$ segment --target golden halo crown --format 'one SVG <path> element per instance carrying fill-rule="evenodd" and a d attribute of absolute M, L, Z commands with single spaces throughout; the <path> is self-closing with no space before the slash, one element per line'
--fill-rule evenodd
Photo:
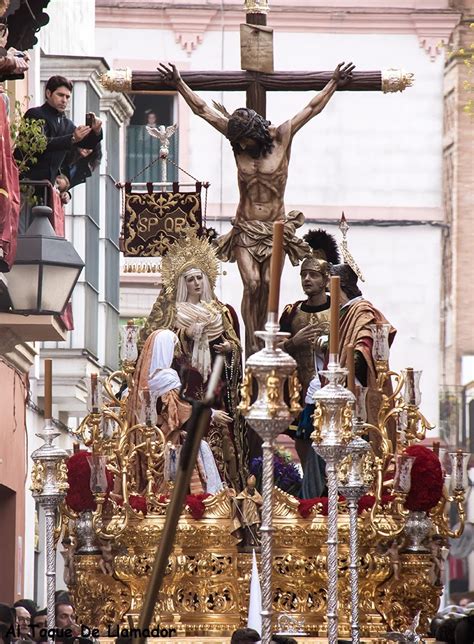
<path fill-rule="evenodd" d="M 169 295 L 176 291 L 179 277 L 186 271 L 191 268 L 197 268 L 203 271 L 208 277 L 211 288 L 214 289 L 219 271 L 219 263 L 215 251 L 206 238 L 199 238 L 194 229 L 189 229 L 182 238 L 173 243 L 162 261 L 161 267 L 162 281 L 165 293 Z"/>

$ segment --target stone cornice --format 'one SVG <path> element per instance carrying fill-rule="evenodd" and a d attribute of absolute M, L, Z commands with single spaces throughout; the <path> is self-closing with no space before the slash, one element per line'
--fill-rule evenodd
<path fill-rule="evenodd" d="M 69 56 L 51 55 L 41 54 L 41 80 L 46 81 L 51 75 L 58 74 L 70 78 L 75 82 L 87 82 L 91 84 L 99 96 L 102 97 L 105 91 L 99 81 L 99 76 L 107 71 L 111 68 L 102 57 Z"/>
<path fill-rule="evenodd" d="M 121 125 L 128 122 L 133 113 L 134 109 L 133 104 L 129 98 L 125 94 L 117 92 L 110 92 L 107 89 L 101 97 L 100 102 L 101 111 L 107 111 L 111 113 L 119 125 Z"/>
<path fill-rule="evenodd" d="M 424 2 L 420 0 L 415 3 L 406 1 L 401 7 L 390 9 L 384 8 L 375 3 L 363 8 L 354 6 L 350 3 L 316 8 L 300 1 L 297 6 L 285 3 L 273 4 L 268 25 L 283 32 L 414 34 L 433 61 L 443 46 L 448 42 L 450 34 L 459 21 L 461 13 L 448 9 L 445 2 Z M 129 29 L 172 29 L 178 42 L 189 55 L 202 42 L 206 31 L 237 31 L 244 18 L 243 8 L 234 9 L 235 5 L 227 5 L 224 12 L 217 9 L 217 3 L 211 0 L 204 6 L 202 2 L 164 3 L 158 8 L 150 2 L 133 0 L 121 1 L 118 7 L 116 0 L 99 0 L 96 4 L 96 27 L 119 28 L 126 24 Z"/>
<path fill-rule="evenodd" d="M 6 362 L 20 371 L 24 373 L 27 373 L 33 365 L 38 352 L 33 343 L 22 343 L 17 345 L 10 351 L 6 352 L 3 356 Z"/>

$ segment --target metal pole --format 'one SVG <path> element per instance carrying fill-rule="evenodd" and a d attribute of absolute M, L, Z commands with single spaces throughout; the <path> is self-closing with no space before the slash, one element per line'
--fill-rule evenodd
<path fill-rule="evenodd" d="M 272 548 L 273 542 L 272 512 L 273 500 L 274 470 L 273 460 L 274 442 L 271 438 L 266 440 L 262 445 L 263 462 L 262 467 L 262 494 L 263 498 L 262 507 L 261 540 L 261 560 L 262 582 L 262 631 L 261 638 L 262 644 L 270 644 L 272 635 L 272 602 L 273 598 L 272 593 Z"/>
<path fill-rule="evenodd" d="M 350 556 L 349 573 L 351 600 L 351 634 L 353 644 L 360 644 L 359 595 L 359 545 L 358 522 L 358 500 L 366 493 L 368 488 L 363 479 L 362 466 L 365 455 L 370 449 L 369 444 L 359 436 L 364 423 L 358 419 L 354 423 L 355 438 L 348 445 L 348 452 L 351 456 L 351 467 L 347 481 L 344 485 L 339 485 L 339 492 L 346 498 L 349 510 L 349 544 Z"/>
<path fill-rule="evenodd" d="M 262 578 L 262 627 L 261 640 L 262 644 L 270 644 L 272 637 L 272 606 L 273 602 L 272 579 L 273 557 L 272 553 L 273 537 L 272 519 L 273 503 L 274 468 L 273 459 L 275 438 L 288 427 L 297 410 L 288 408 L 283 397 L 283 386 L 286 378 L 294 373 L 296 366 L 294 359 L 283 351 L 278 346 L 288 334 L 279 332 L 279 326 L 275 313 L 269 313 L 264 331 L 257 331 L 255 335 L 265 341 L 265 348 L 251 356 L 246 362 L 246 373 L 252 375 L 243 386 L 240 409 L 251 427 L 255 430 L 263 441 L 262 486 L 261 562 Z M 258 386 L 257 398 L 249 405 L 252 392 L 251 378 L 255 379 Z"/>
<path fill-rule="evenodd" d="M 359 583 L 358 570 L 359 564 L 358 560 L 359 556 L 358 524 L 358 498 L 348 498 L 350 534 L 350 559 L 349 570 L 350 580 L 351 602 L 351 635 L 353 644 L 359 644 L 360 640 L 359 615 Z"/>
<path fill-rule="evenodd" d="M 326 467 L 328 491 L 328 528 L 327 551 L 328 592 L 327 609 L 328 631 L 328 644 L 337 644 L 338 636 L 338 510 L 337 506 L 338 498 L 338 488 L 337 473 L 335 461 L 332 459 L 326 461 Z"/>
<path fill-rule="evenodd" d="M 34 463 L 31 474 L 31 488 L 34 498 L 44 510 L 45 516 L 46 573 L 47 587 L 47 622 L 48 630 L 55 628 L 56 552 L 54 540 L 55 530 L 55 510 L 64 498 L 68 487 L 65 460 L 68 455 L 65 451 L 54 445 L 54 439 L 60 435 L 53 427 L 51 419 L 46 419 L 44 430 L 36 435 L 45 442 L 41 447 L 33 452 L 32 457 Z M 52 643 L 54 638 L 48 637 L 48 642 Z"/>
<path fill-rule="evenodd" d="M 47 630 L 53 632 L 55 625 L 55 601 L 56 579 L 56 551 L 54 543 L 55 519 L 55 502 L 44 505 L 45 517 L 46 555 L 47 602 Z M 54 639 L 48 636 L 48 642 L 52 643 Z"/>
<path fill-rule="evenodd" d="M 167 158 L 169 149 L 168 146 L 162 143 L 160 146 L 160 169 L 161 179 L 160 177 L 161 182 L 167 182 Z"/>
<path fill-rule="evenodd" d="M 340 368 L 338 354 L 331 354 L 327 371 L 320 372 L 329 382 L 314 394 L 316 409 L 314 420 L 315 431 L 312 435 L 314 448 L 317 453 L 325 460 L 328 491 L 328 519 L 327 560 L 326 564 L 327 572 L 327 610 L 328 644 L 337 644 L 338 638 L 338 487 L 338 467 L 340 462 L 348 452 L 348 443 L 352 434 L 352 407 L 355 400 L 354 395 L 340 384 L 342 378 L 347 374 L 347 370 Z M 350 420 L 348 424 L 348 411 Z"/>

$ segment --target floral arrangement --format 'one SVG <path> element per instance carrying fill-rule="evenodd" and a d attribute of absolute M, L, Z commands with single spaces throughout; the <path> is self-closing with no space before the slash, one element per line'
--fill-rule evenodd
<path fill-rule="evenodd" d="M 299 505 L 298 510 L 300 515 L 304 518 L 308 518 L 311 514 L 314 506 L 317 506 L 317 512 L 326 517 L 328 513 L 328 497 L 316 497 L 309 499 L 299 499 Z M 375 499 L 373 495 L 363 495 L 358 502 L 358 513 L 360 514 L 365 511 L 370 510 L 373 505 L 374 505 Z M 382 505 L 386 505 L 393 497 L 389 495 L 384 495 L 381 500 Z M 339 502 L 344 501 L 344 496 L 339 496 Z"/>
<path fill-rule="evenodd" d="M 185 501 L 185 505 L 194 519 L 202 519 L 206 508 L 204 500 L 210 496 L 210 494 L 199 494 L 195 495 L 187 495 Z M 146 498 L 142 495 L 133 494 L 129 496 L 128 501 L 130 506 L 135 512 L 140 513 L 146 516 L 148 512 L 148 507 Z M 167 504 L 170 499 L 168 495 L 162 494 L 158 496 L 158 502 L 161 504 Z M 119 506 L 123 504 L 123 500 L 118 502 Z"/>
<path fill-rule="evenodd" d="M 291 455 L 286 451 L 279 449 L 274 453 L 274 484 L 286 493 L 298 496 L 301 486 L 302 480 L 300 472 L 297 466 L 292 461 Z M 257 480 L 257 489 L 261 490 L 262 467 L 263 461 L 263 457 L 257 457 L 252 460 L 250 469 L 250 473 L 255 475 Z"/>
<path fill-rule="evenodd" d="M 141 495 L 130 495 L 128 500 L 130 506 L 133 510 L 137 512 L 141 512 L 145 517 L 148 511 L 147 504 L 145 497 Z"/>
<path fill-rule="evenodd" d="M 91 470 L 89 461 L 91 453 L 85 450 L 81 450 L 70 456 L 67 461 L 68 479 L 69 488 L 66 497 L 66 502 L 69 507 L 76 512 L 93 511 L 96 509 L 96 502 L 90 486 Z M 113 476 L 108 470 L 106 472 L 108 487 L 108 492 L 112 489 L 113 481 Z"/>
<path fill-rule="evenodd" d="M 192 517 L 197 520 L 202 519 L 205 511 L 206 507 L 203 501 L 211 495 L 204 493 L 203 494 L 191 495 L 187 495 L 185 503 Z"/>
<path fill-rule="evenodd" d="M 443 490 L 443 473 L 440 461 L 438 457 L 432 450 L 420 445 L 414 445 L 406 448 L 406 454 L 415 458 L 411 471 L 411 486 L 405 502 L 406 508 L 412 511 L 428 511 L 435 507 L 441 499 Z"/>

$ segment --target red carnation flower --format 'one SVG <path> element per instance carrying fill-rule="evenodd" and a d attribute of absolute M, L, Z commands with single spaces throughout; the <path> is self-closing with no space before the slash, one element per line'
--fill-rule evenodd
<path fill-rule="evenodd" d="M 198 494 L 196 495 L 187 495 L 185 503 L 189 510 L 193 518 L 197 520 L 202 519 L 206 508 L 205 504 L 203 503 L 204 499 L 208 498 L 211 494 Z"/>
<path fill-rule="evenodd" d="M 147 513 L 147 503 L 145 498 L 141 495 L 130 495 L 128 500 L 131 508 L 137 512 L 141 512 L 145 516 Z"/>
<path fill-rule="evenodd" d="M 67 463 L 69 488 L 66 497 L 66 502 L 69 507 L 76 512 L 93 511 L 97 508 L 94 496 L 90 488 L 90 484 L 91 470 L 89 462 L 90 452 L 84 450 L 80 450 L 68 458 Z M 108 485 L 107 492 L 111 491 L 113 484 L 113 475 L 106 469 Z"/>
<path fill-rule="evenodd" d="M 309 517 L 314 506 L 319 505 L 319 509 L 322 516 L 328 516 L 328 497 L 316 497 L 309 499 L 299 499 L 299 505 L 298 509 L 299 513 L 304 519 Z M 369 510 L 374 504 L 375 498 L 371 495 L 364 495 L 359 499 L 358 506 L 358 513 L 360 514 L 364 511 Z M 393 497 L 384 494 L 381 501 L 382 505 L 386 505 Z M 340 496 L 338 501 L 343 501 L 344 497 Z"/>
<path fill-rule="evenodd" d="M 406 508 L 412 511 L 429 511 L 437 505 L 442 496 L 443 488 L 443 474 L 440 461 L 438 457 L 432 450 L 420 445 L 414 445 L 406 449 L 406 454 L 415 458 L 411 472 L 411 484 L 410 491 L 405 502 Z"/>

